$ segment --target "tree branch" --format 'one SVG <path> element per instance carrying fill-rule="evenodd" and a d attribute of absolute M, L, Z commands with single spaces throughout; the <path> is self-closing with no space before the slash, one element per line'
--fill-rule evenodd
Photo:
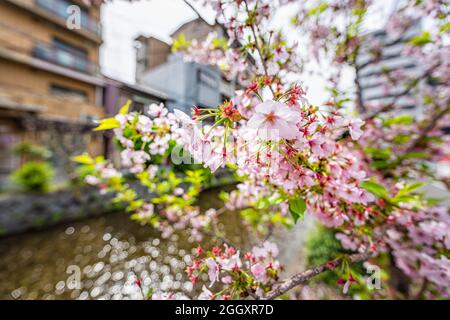
<path fill-rule="evenodd" d="M 359 253 L 350 255 L 345 258 L 337 258 L 321 265 L 316 266 L 312 268 L 297 274 L 285 280 L 279 285 L 274 289 L 268 293 L 263 299 L 266 300 L 271 300 L 285 293 L 291 289 L 310 280 L 312 278 L 324 272 L 329 270 L 333 270 L 340 266 L 344 260 L 348 261 L 350 263 L 355 263 L 364 261 L 368 259 L 374 255 L 370 252 L 366 252 L 364 253 Z"/>
<path fill-rule="evenodd" d="M 413 141 L 410 146 L 409 146 L 405 152 L 406 153 L 413 151 L 427 136 L 430 131 L 434 129 L 438 121 L 448 112 L 450 112 L 450 107 L 446 107 L 441 110 L 438 111 L 430 120 L 428 124 L 424 127 L 422 129 L 419 134 L 419 136 L 415 139 Z"/>
<path fill-rule="evenodd" d="M 255 46 L 258 53 L 261 59 L 261 62 L 263 67 L 264 73 L 267 78 L 269 78 L 269 77 L 268 71 L 266 63 L 266 58 L 263 56 L 262 51 L 260 47 L 256 30 L 254 24 L 250 24 L 250 28 L 253 36 L 255 40 Z M 245 8 L 247 15 L 248 13 L 249 16 L 250 12 L 247 1 L 245 0 L 244 1 Z M 271 85 L 268 86 L 274 97 L 275 99 L 276 95 Z"/>
<path fill-rule="evenodd" d="M 416 295 L 415 294 L 414 300 L 418 300 L 421 299 L 427 288 L 428 284 L 428 281 L 425 277 L 420 288 Z"/>
<path fill-rule="evenodd" d="M 419 81 L 426 78 L 430 76 L 433 71 L 438 67 L 439 67 L 440 63 L 436 64 L 421 75 L 415 79 L 400 92 L 393 97 L 394 99 L 392 102 L 386 105 L 382 108 L 376 111 L 364 119 L 366 120 L 370 120 L 374 118 L 380 114 L 388 111 L 395 106 L 395 105 L 402 96 L 406 95 L 417 85 Z"/>
<path fill-rule="evenodd" d="M 356 75 L 354 81 L 354 82 L 356 89 L 356 102 L 358 110 L 360 113 L 364 113 L 367 111 L 366 109 L 362 95 L 362 89 L 359 76 L 360 68 L 360 67 L 355 64 L 355 69 Z"/>

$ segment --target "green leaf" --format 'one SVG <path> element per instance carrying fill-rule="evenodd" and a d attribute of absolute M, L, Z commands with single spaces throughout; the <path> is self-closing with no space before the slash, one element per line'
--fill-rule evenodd
<path fill-rule="evenodd" d="M 181 33 L 177 40 L 175 39 L 172 46 L 172 51 L 174 52 L 186 49 L 190 46 L 191 42 L 186 40 L 184 33 Z"/>
<path fill-rule="evenodd" d="M 119 121 L 114 118 L 107 118 L 99 121 L 99 125 L 93 130 L 95 131 L 99 131 L 108 130 L 116 128 L 118 128 L 120 125 Z"/>
<path fill-rule="evenodd" d="M 410 153 L 406 153 L 399 157 L 401 159 L 426 159 L 430 156 L 427 153 L 423 152 L 408 152 Z"/>
<path fill-rule="evenodd" d="M 420 196 L 416 195 L 404 195 L 402 196 L 397 196 L 391 200 L 392 202 L 397 204 L 404 203 L 408 204 L 414 207 L 419 209 L 423 207 L 423 202 Z"/>
<path fill-rule="evenodd" d="M 230 193 L 223 191 L 222 190 L 219 194 L 219 199 L 223 201 L 224 202 L 225 202 L 229 201 L 230 197 Z"/>
<path fill-rule="evenodd" d="M 372 165 L 373 168 L 378 169 L 384 169 L 389 167 L 391 163 L 385 160 L 373 160 Z"/>
<path fill-rule="evenodd" d="M 150 288 L 147 292 L 146 297 L 147 300 L 151 300 L 153 294 L 154 288 Z"/>
<path fill-rule="evenodd" d="M 129 100 L 120 108 L 119 113 L 119 114 L 123 115 L 128 113 L 130 105 L 131 105 L 132 101 L 130 100 Z"/>
<path fill-rule="evenodd" d="M 276 193 L 272 195 L 268 198 L 270 205 L 277 205 L 284 201 L 285 199 L 284 197 L 279 194 Z"/>
<path fill-rule="evenodd" d="M 306 204 L 303 198 L 295 198 L 297 199 L 290 200 L 289 203 L 289 210 L 294 220 L 294 224 L 295 223 L 297 222 L 299 218 L 303 218 L 305 210 L 306 210 Z"/>
<path fill-rule="evenodd" d="M 260 197 L 256 203 L 255 208 L 259 210 L 265 209 L 269 207 L 270 205 L 269 199 L 266 197 Z"/>
<path fill-rule="evenodd" d="M 428 206 L 433 206 L 441 203 L 447 199 L 444 198 L 428 198 L 424 200 L 426 201 Z"/>
<path fill-rule="evenodd" d="M 315 15 L 324 12 L 328 7 L 328 3 L 326 2 L 322 2 L 317 6 L 312 8 L 308 11 L 308 15 Z"/>
<path fill-rule="evenodd" d="M 413 44 L 417 46 L 422 46 L 430 42 L 431 42 L 430 35 L 430 33 L 426 31 L 421 34 L 421 35 L 414 37 L 409 40 L 409 43 Z"/>
<path fill-rule="evenodd" d="M 79 163 L 89 165 L 94 164 L 94 161 L 88 154 L 84 153 L 84 154 L 72 157 L 71 159 L 76 162 Z"/>
<path fill-rule="evenodd" d="M 391 149 L 389 148 L 379 149 L 373 148 L 367 147 L 369 148 L 365 148 L 365 152 L 371 155 L 372 159 L 381 160 L 386 160 L 390 159 L 391 153 Z"/>
<path fill-rule="evenodd" d="M 395 196 L 398 197 L 409 194 L 418 189 L 421 188 L 426 185 L 426 183 L 416 182 L 411 184 L 407 184 L 398 192 L 399 193 Z"/>
<path fill-rule="evenodd" d="M 403 124 L 408 125 L 413 123 L 414 119 L 411 115 L 401 115 L 393 118 L 389 118 L 384 120 L 384 125 L 388 127 L 395 124 Z"/>
<path fill-rule="evenodd" d="M 373 194 L 379 197 L 384 199 L 388 199 L 388 195 L 387 191 L 384 186 L 372 181 L 365 181 L 361 183 L 361 187 Z"/>
<path fill-rule="evenodd" d="M 406 134 L 397 134 L 399 135 L 395 136 L 392 142 L 399 145 L 402 145 L 406 143 L 411 140 L 411 136 Z"/>
<path fill-rule="evenodd" d="M 214 48 L 219 49 L 225 49 L 225 51 L 228 47 L 228 44 L 226 39 L 224 38 L 214 38 L 212 41 Z"/>
<path fill-rule="evenodd" d="M 450 31 L 450 21 L 444 24 L 440 27 L 440 32 L 444 33 L 448 31 Z"/>

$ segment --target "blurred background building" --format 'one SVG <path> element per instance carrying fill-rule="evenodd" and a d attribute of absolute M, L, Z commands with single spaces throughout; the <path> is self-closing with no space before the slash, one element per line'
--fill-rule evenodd
<path fill-rule="evenodd" d="M 93 133 L 96 120 L 106 116 L 112 116 L 129 99 L 133 100 L 132 109 L 141 111 L 146 104 L 165 102 L 170 109 L 177 107 L 188 112 L 193 105 L 214 107 L 232 96 L 236 88 L 236 82 L 226 80 L 218 68 L 185 61 L 181 56 L 171 51 L 171 43 L 160 40 L 156 37 L 140 35 L 135 40 L 136 48 L 136 82 L 132 84 L 104 76 L 100 67 L 99 56 L 102 40 L 101 7 L 87 6 L 83 0 L 1 0 L 0 6 L 0 151 L 0 188 L 9 182 L 9 175 L 23 163 L 29 159 L 16 150 L 31 149 L 23 146 L 39 146 L 48 150 L 49 158 L 61 181 L 67 178 L 74 172 L 74 164 L 70 157 L 86 150 L 93 155 L 104 155 L 110 158 L 117 158 L 110 133 Z M 212 30 L 223 36 L 221 27 L 211 25 L 200 17 L 181 25 L 170 35 L 174 39 L 183 34 L 188 41 L 195 39 L 202 42 Z M 74 28 L 68 25 L 74 4 L 79 12 L 79 25 Z"/>
<path fill-rule="evenodd" d="M 0 176 L 4 178 L 20 164 L 20 159 L 13 150 L 19 143 L 26 142 L 45 145 L 53 152 L 52 162 L 58 167 L 63 168 L 67 159 L 64 154 L 72 154 L 85 148 L 95 154 L 102 154 L 103 144 L 101 135 L 92 133 L 93 121 L 105 116 L 102 93 L 105 82 L 101 75 L 99 65 L 99 49 L 102 42 L 99 7 L 85 7 L 82 1 L 50 0 L 2 0 L 0 4 L 0 147 Z M 77 4 L 81 10 L 81 27 L 70 30 L 67 26 L 68 7 L 73 4 Z"/>
<path fill-rule="evenodd" d="M 360 86 L 360 98 L 362 103 L 360 105 L 365 106 L 361 112 L 372 112 L 367 107 L 373 105 L 377 110 L 379 106 L 394 104 L 398 107 L 389 111 L 393 116 L 404 114 L 410 115 L 417 119 L 423 114 L 424 110 L 423 101 L 415 97 L 413 90 L 409 90 L 408 83 L 395 86 L 386 81 L 386 77 L 388 74 L 395 78 L 402 78 L 402 74 L 406 74 L 408 79 L 414 79 L 421 78 L 425 73 L 419 62 L 412 57 L 404 54 L 405 47 L 412 38 L 422 35 L 422 21 L 418 20 L 416 24 L 412 25 L 405 33 L 396 38 L 392 38 L 383 30 L 372 32 L 367 35 L 368 38 L 358 58 L 356 72 L 357 82 Z M 434 182 L 425 188 L 431 197 L 448 198 L 449 194 L 446 190 L 446 187 L 439 183 Z M 450 171 L 450 167 L 447 161 L 433 164 L 439 175 L 447 176 Z M 441 129 L 446 134 L 450 134 L 450 125 Z M 431 84 L 433 80 L 428 77 L 424 79 Z"/>
<path fill-rule="evenodd" d="M 413 90 L 409 90 L 408 83 L 395 86 L 386 81 L 386 76 L 401 79 L 405 74 L 410 79 L 421 78 L 425 73 L 419 62 L 411 56 L 404 54 L 405 47 L 411 39 L 422 35 L 421 21 L 419 19 L 416 24 L 412 25 L 404 34 L 396 38 L 392 38 L 383 30 L 373 32 L 367 35 L 368 39 L 365 43 L 371 45 L 363 47 L 360 55 L 358 56 L 356 77 L 360 86 L 362 105 L 366 106 L 381 106 L 393 103 L 401 109 L 396 108 L 395 113 L 403 112 L 416 117 L 420 116 L 424 111 L 421 99 L 415 98 Z M 450 127 L 443 128 L 446 134 L 450 133 Z M 425 77 L 425 81 L 431 84 L 433 80 Z M 366 112 L 370 110 L 360 110 Z"/>
<path fill-rule="evenodd" d="M 415 115 L 420 111 L 420 102 L 414 98 L 412 92 L 402 93 L 405 92 L 405 87 L 400 85 L 394 88 L 390 85 L 386 87 L 385 73 L 405 72 L 419 76 L 423 73 L 420 67 L 414 59 L 403 54 L 404 47 L 410 39 L 421 34 L 420 23 L 417 23 L 405 33 L 399 37 L 394 39 L 390 38 L 386 31 L 381 30 L 368 34 L 366 44 L 370 45 L 370 49 L 367 45 L 363 47 L 357 61 L 357 72 L 356 76 L 361 87 L 361 93 L 362 105 L 382 105 L 392 103 L 396 98 L 396 105 Z M 362 110 L 363 112 L 368 110 Z"/>
<path fill-rule="evenodd" d="M 102 32 L 99 7 L 85 5 L 83 1 L 53 0 L 6 0 L 0 2 L 0 85 L 0 166 L 0 186 L 7 184 L 9 175 L 23 163 L 24 157 L 16 151 L 26 144 L 42 146 L 49 150 L 50 160 L 55 167 L 61 180 L 67 178 L 73 170 L 73 164 L 69 157 L 87 150 L 94 155 L 114 156 L 110 135 L 91 131 L 95 126 L 95 121 L 108 115 L 112 115 L 129 99 L 133 100 L 133 108 L 137 109 L 154 102 L 165 102 L 167 96 L 162 92 L 138 85 L 128 84 L 103 76 L 99 64 L 99 51 L 102 44 Z M 68 28 L 67 21 L 71 12 L 68 8 L 75 4 L 80 10 L 80 28 Z"/>
<path fill-rule="evenodd" d="M 179 54 L 171 52 L 171 44 L 152 36 L 139 35 L 136 39 L 136 83 L 157 89 L 162 92 L 168 97 L 167 104 L 170 110 L 176 107 L 188 113 L 192 106 L 207 107 L 214 107 L 232 97 L 238 85 L 235 81 L 230 81 L 225 78 L 219 68 L 192 62 L 186 62 Z M 195 40 L 200 41 L 205 40 L 210 32 L 216 32 L 219 38 L 224 36 L 221 27 L 217 25 L 213 26 L 199 18 L 182 25 L 170 35 L 172 39 L 178 39 L 182 33 L 187 41 Z"/>

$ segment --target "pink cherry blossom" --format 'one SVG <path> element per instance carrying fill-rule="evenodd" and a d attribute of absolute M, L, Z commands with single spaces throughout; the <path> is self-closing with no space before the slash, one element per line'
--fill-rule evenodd
<path fill-rule="evenodd" d="M 293 139 L 296 137 L 298 131 L 297 124 L 300 120 L 300 113 L 294 110 L 283 103 L 270 100 L 268 100 L 256 106 L 254 115 L 248 121 L 247 126 L 257 130 L 257 134 L 261 139 L 266 140 Z"/>
<path fill-rule="evenodd" d="M 173 293 L 171 292 L 165 292 L 161 293 L 157 292 L 158 293 L 153 293 L 151 297 L 151 300 L 175 300 L 175 297 Z"/>
<path fill-rule="evenodd" d="M 358 140 L 364 132 L 361 130 L 361 126 L 364 125 L 365 122 L 360 119 L 352 119 L 351 121 L 350 119 L 348 126 L 350 134 L 353 140 Z"/>
<path fill-rule="evenodd" d="M 264 282 L 267 278 L 265 266 L 260 263 L 257 263 L 251 266 L 251 271 L 256 280 L 259 281 Z"/>
<path fill-rule="evenodd" d="M 198 297 L 199 300 L 212 300 L 214 299 L 214 295 L 211 291 L 206 288 L 206 286 L 203 286 L 202 289 L 202 291 Z"/>
<path fill-rule="evenodd" d="M 159 117 L 167 115 L 168 111 L 165 107 L 163 103 L 158 104 L 152 104 L 149 106 L 148 111 L 149 115 L 153 117 Z"/>
<path fill-rule="evenodd" d="M 242 265 L 242 263 L 240 259 L 240 253 L 238 250 L 235 254 L 230 257 L 226 258 L 218 258 L 218 262 L 223 270 L 231 270 L 236 268 L 240 268 Z"/>
<path fill-rule="evenodd" d="M 205 260 L 205 263 L 208 268 L 208 274 L 210 282 L 211 282 L 209 287 L 212 287 L 216 281 L 219 281 L 219 266 L 214 259 L 210 258 L 209 258 Z"/>

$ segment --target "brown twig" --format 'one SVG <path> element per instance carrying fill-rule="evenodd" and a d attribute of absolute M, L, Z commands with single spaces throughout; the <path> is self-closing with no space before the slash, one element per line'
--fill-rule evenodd
<path fill-rule="evenodd" d="M 433 130 L 436 126 L 438 121 L 448 112 L 450 112 L 450 107 L 445 107 L 434 114 L 431 118 L 429 122 L 426 126 L 424 126 L 420 132 L 418 137 L 412 141 L 412 142 L 405 152 L 406 153 L 411 152 L 425 140 L 429 132 Z"/>
<path fill-rule="evenodd" d="M 261 59 L 261 62 L 263 67 L 264 73 L 267 78 L 269 78 L 268 70 L 266 64 L 266 60 L 263 55 L 260 47 L 256 30 L 254 24 L 250 24 L 250 28 L 253 36 L 255 40 L 255 46 L 258 53 Z M 247 14 L 251 13 L 250 12 L 247 1 L 245 0 L 244 1 L 244 3 Z M 276 95 L 271 85 L 269 88 L 275 98 Z"/>
<path fill-rule="evenodd" d="M 382 108 L 376 111 L 370 115 L 366 117 L 365 116 L 365 121 L 373 119 L 380 114 L 388 111 L 393 108 L 401 97 L 410 93 L 411 90 L 417 85 L 419 81 L 426 78 L 430 76 L 433 71 L 441 64 L 437 63 L 413 81 L 406 86 L 405 89 L 393 96 L 393 101 L 386 105 Z"/>
<path fill-rule="evenodd" d="M 357 108 L 360 113 L 365 113 L 366 111 L 366 106 L 365 106 L 362 94 L 362 89 L 359 76 L 360 67 L 359 66 L 355 64 L 355 71 L 356 75 L 354 81 L 354 82 L 356 89 L 356 102 Z"/>
<path fill-rule="evenodd" d="M 359 253 L 350 255 L 345 258 L 337 258 L 328 262 L 314 267 L 297 274 L 285 280 L 266 295 L 263 299 L 266 300 L 271 300 L 285 293 L 291 289 L 308 281 L 312 278 L 324 272 L 329 270 L 333 270 L 340 266 L 344 260 L 348 261 L 350 263 L 355 263 L 364 261 L 368 259 L 373 256 L 373 253 L 369 252 Z"/>
<path fill-rule="evenodd" d="M 425 278 L 423 281 L 421 286 L 419 290 L 416 295 L 415 294 L 414 300 L 418 300 L 421 299 L 421 298 L 425 292 L 427 288 L 428 284 L 428 280 Z"/>

